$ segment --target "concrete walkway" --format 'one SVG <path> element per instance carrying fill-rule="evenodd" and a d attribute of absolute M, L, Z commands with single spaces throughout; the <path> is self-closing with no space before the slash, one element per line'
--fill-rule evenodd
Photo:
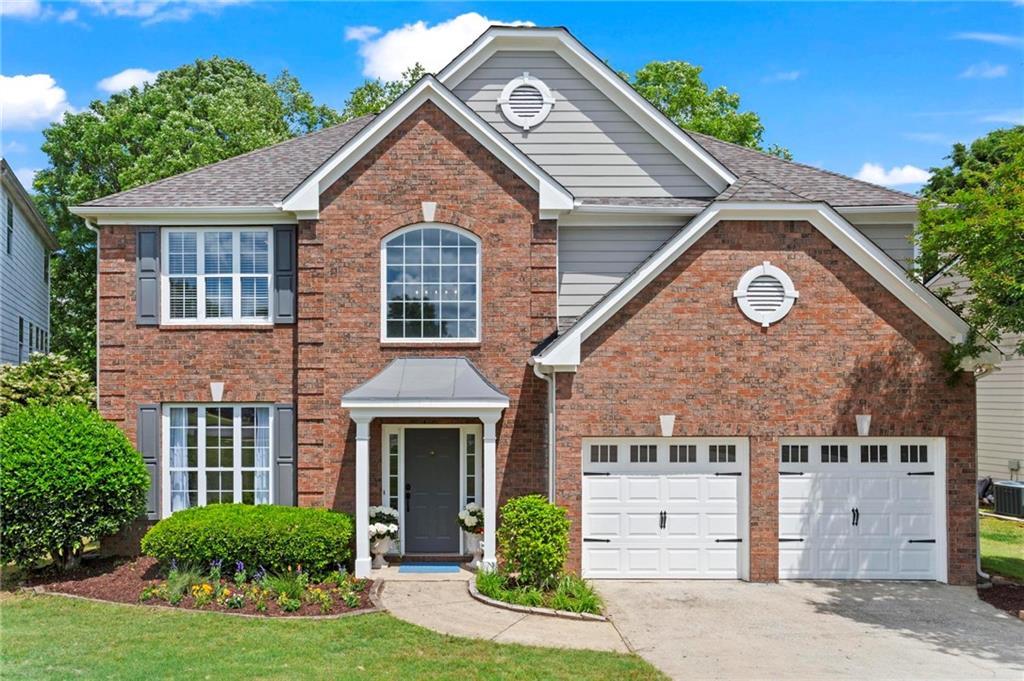
<path fill-rule="evenodd" d="M 403 574 L 396 579 L 376 571 L 372 578 L 386 580 L 380 593 L 382 604 L 391 614 L 408 622 L 450 635 L 537 646 L 588 649 L 626 653 L 628 649 L 611 622 L 588 622 L 515 612 L 486 605 L 472 598 L 468 593 L 467 582 L 472 573 L 465 572 L 442 575 Z"/>

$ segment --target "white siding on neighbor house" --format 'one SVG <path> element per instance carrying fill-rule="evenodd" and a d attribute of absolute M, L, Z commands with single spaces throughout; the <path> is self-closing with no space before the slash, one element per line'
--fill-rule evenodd
<path fill-rule="evenodd" d="M 1021 470 L 1011 472 L 1009 467 L 1010 461 L 1017 461 L 1024 467 L 1024 357 L 1014 354 L 1014 349 L 1021 338 L 1013 336 L 1002 339 L 1000 350 L 1010 358 L 1001 363 L 998 369 L 976 381 L 977 427 L 977 451 L 978 477 L 990 476 L 995 480 L 1024 479 Z M 964 301 L 969 295 L 966 279 L 951 271 L 930 283 L 931 290 L 953 289 L 950 300 L 955 303 Z"/>
<path fill-rule="evenodd" d="M 914 248 L 911 239 L 913 228 L 912 224 L 853 224 L 856 227 L 885 252 L 907 270 L 911 267 L 914 257 Z"/>
<path fill-rule="evenodd" d="M 5 188 L 0 187 L 0 363 L 19 363 L 19 317 L 24 320 L 24 346 L 21 359 L 27 359 L 30 347 L 29 324 L 34 328 L 41 328 L 49 334 L 49 287 L 44 278 L 45 245 L 19 208 L 15 201 L 14 208 L 14 228 L 10 254 L 8 254 L 7 210 L 8 194 Z"/>
<path fill-rule="evenodd" d="M 681 224 L 673 225 L 632 226 L 628 227 L 604 225 L 576 226 L 560 226 L 558 237 L 558 260 L 559 282 L 558 310 L 560 324 L 564 326 L 584 313 L 604 295 L 613 288 L 681 228 Z"/>
<path fill-rule="evenodd" d="M 554 52 L 534 51 L 498 51 L 453 89 L 455 94 L 561 183 L 577 198 L 617 196 L 648 197 L 709 197 L 717 193 L 593 85 Z M 508 123 L 496 103 L 506 84 L 525 72 L 541 80 L 551 89 L 555 104 L 545 121 L 527 132 Z"/>

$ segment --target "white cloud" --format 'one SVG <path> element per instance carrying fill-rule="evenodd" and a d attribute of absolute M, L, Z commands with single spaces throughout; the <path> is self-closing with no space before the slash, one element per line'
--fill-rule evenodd
<path fill-rule="evenodd" d="M 887 171 L 881 164 L 864 163 L 859 172 L 855 175 L 856 179 L 880 185 L 889 186 L 922 184 L 930 178 L 930 172 L 911 165 L 895 166 Z"/>
<path fill-rule="evenodd" d="M 370 30 L 377 27 L 358 26 L 350 39 L 360 42 L 359 53 L 364 60 L 363 74 L 370 77 L 391 80 L 399 78 L 404 71 L 418 62 L 429 72 L 437 72 L 446 65 L 491 25 L 532 26 L 533 22 L 521 21 L 504 22 L 490 19 L 471 11 L 430 27 L 423 20 L 397 28 L 371 39 L 376 33 Z"/>
<path fill-rule="evenodd" d="M 56 18 L 59 23 L 64 23 L 76 21 L 78 18 L 78 10 L 74 8 L 69 8 L 57 14 Z"/>
<path fill-rule="evenodd" d="M 980 122 L 991 123 L 1002 123 L 1014 125 L 1024 125 L 1024 111 L 1004 111 L 982 116 L 979 120 Z"/>
<path fill-rule="evenodd" d="M 1005 46 L 1016 46 L 1024 44 L 1024 38 L 1014 35 L 984 32 L 963 32 L 954 34 L 953 38 L 959 40 L 965 40 L 981 42 Z"/>
<path fill-rule="evenodd" d="M 109 93 L 115 93 L 130 89 L 132 87 L 142 87 L 144 83 L 156 81 L 155 80 L 159 73 L 158 71 L 152 71 L 141 68 L 128 68 L 118 73 L 103 79 L 96 84 L 98 88 Z"/>
<path fill-rule="evenodd" d="M 0 125 L 3 129 L 30 128 L 38 124 L 51 122 L 60 119 L 64 112 L 71 110 L 65 90 L 57 86 L 55 79 L 46 73 L 30 75 L 0 76 Z"/>
<path fill-rule="evenodd" d="M 3 154 L 16 153 L 22 153 L 28 150 L 28 147 L 24 144 L 15 140 L 10 140 L 2 145 Z"/>
<path fill-rule="evenodd" d="M 345 28 L 344 37 L 346 41 L 355 41 L 362 42 L 367 40 L 380 33 L 381 29 L 377 27 L 368 25 L 362 25 L 358 26 L 350 26 Z"/>
<path fill-rule="evenodd" d="M 215 14 L 228 5 L 247 4 L 250 0 L 80 0 L 98 14 L 141 19 L 143 25 L 150 25 L 167 21 L 185 21 L 197 14 Z"/>
<path fill-rule="evenodd" d="M 3 0 L 0 4 L 0 16 L 23 18 L 37 18 L 42 12 L 42 7 L 39 0 Z"/>
<path fill-rule="evenodd" d="M 991 64 L 987 62 L 981 62 L 968 66 L 959 76 L 960 78 L 973 79 L 992 79 L 1006 76 L 1008 72 L 1008 66 L 1001 64 Z"/>
<path fill-rule="evenodd" d="M 36 174 L 38 173 L 40 169 L 23 167 L 21 168 L 14 169 L 14 172 L 19 181 L 26 190 L 30 193 L 34 193 L 32 186 L 32 183 Z"/>
<path fill-rule="evenodd" d="M 790 71 L 782 71 L 771 74 L 762 78 L 762 82 L 766 83 L 785 82 L 790 82 L 798 80 L 803 74 L 803 72 L 799 70 L 794 70 Z"/>

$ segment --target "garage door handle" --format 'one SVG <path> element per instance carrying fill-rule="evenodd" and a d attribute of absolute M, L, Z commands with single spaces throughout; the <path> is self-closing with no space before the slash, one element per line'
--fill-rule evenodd
<path fill-rule="evenodd" d="M 781 542 L 802 542 L 805 540 L 802 538 L 782 538 L 780 537 L 778 541 Z"/>
<path fill-rule="evenodd" d="M 590 471 L 582 473 L 585 476 L 608 476 L 611 474 L 608 472 L 595 472 Z"/>
<path fill-rule="evenodd" d="M 715 476 L 742 476 L 742 472 L 717 472 L 716 471 Z"/>
<path fill-rule="evenodd" d="M 582 542 L 593 543 L 610 543 L 611 541 L 610 539 L 596 538 L 584 538 Z"/>
<path fill-rule="evenodd" d="M 779 471 L 779 475 L 786 476 L 801 476 L 805 473 L 802 472 L 786 471 Z"/>
<path fill-rule="evenodd" d="M 934 471 L 928 471 L 926 472 L 908 472 L 907 475 L 910 476 L 932 476 L 936 475 Z"/>
<path fill-rule="evenodd" d="M 909 542 L 907 543 L 929 543 L 933 544 L 937 542 L 935 539 L 912 539 L 907 541 Z"/>
<path fill-rule="evenodd" d="M 741 543 L 743 540 L 740 538 L 735 538 L 731 539 L 715 539 L 716 543 Z"/>

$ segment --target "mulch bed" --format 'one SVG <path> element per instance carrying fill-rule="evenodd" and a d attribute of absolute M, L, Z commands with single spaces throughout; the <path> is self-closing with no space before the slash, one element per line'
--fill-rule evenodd
<path fill-rule="evenodd" d="M 1021 617 L 1024 612 L 1024 585 L 1020 584 L 1006 583 L 1002 584 L 994 584 L 990 587 L 978 590 L 979 598 L 998 608 L 1006 611 L 1014 616 Z"/>
<path fill-rule="evenodd" d="M 360 601 L 358 607 L 351 608 L 346 605 L 337 593 L 331 592 L 334 602 L 329 612 L 323 612 L 319 605 L 305 603 L 295 612 L 284 612 L 275 600 L 268 600 L 266 612 L 257 612 L 254 604 L 248 601 L 243 608 L 230 609 L 213 602 L 201 608 L 194 608 L 192 595 L 186 595 L 177 606 L 172 606 L 165 601 L 157 599 L 141 602 L 139 596 L 145 587 L 162 583 L 163 576 L 155 559 L 146 556 L 134 560 L 118 559 L 97 559 L 86 561 L 79 567 L 65 574 L 54 573 L 35 575 L 26 581 L 24 585 L 30 587 L 42 587 L 44 591 L 68 594 L 95 599 L 114 602 L 220 612 L 275 617 L 314 616 L 330 616 L 361 611 L 376 608 L 369 596 L 373 583 L 368 581 L 365 588 L 358 594 Z M 320 587 L 329 592 L 333 587 L 310 583 L 310 587 Z M 234 583 L 224 580 L 224 584 L 235 592 Z"/>

